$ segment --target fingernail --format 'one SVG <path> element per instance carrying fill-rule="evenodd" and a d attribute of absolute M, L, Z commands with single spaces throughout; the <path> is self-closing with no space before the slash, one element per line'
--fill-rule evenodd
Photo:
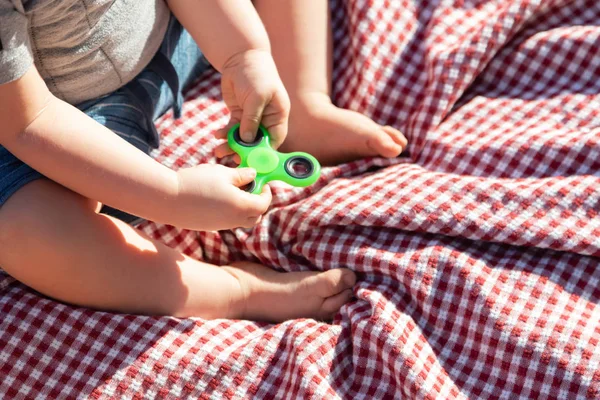
<path fill-rule="evenodd" d="M 254 134 L 251 132 L 246 132 L 241 134 L 241 137 L 243 141 L 249 143 L 253 141 L 254 139 Z"/>

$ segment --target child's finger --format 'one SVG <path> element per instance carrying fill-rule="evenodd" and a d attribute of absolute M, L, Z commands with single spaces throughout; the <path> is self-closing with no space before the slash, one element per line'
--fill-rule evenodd
<path fill-rule="evenodd" d="M 287 119 L 284 123 L 280 123 L 275 125 L 273 125 L 267 128 L 273 138 L 272 147 L 276 149 L 282 144 L 285 139 L 287 135 L 288 125 Z"/>
<path fill-rule="evenodd" d="M 227 143 L 224 143 L 216 147 L 214 151 L 217 158 L 223 158 L 229 155 L 235 154 L 234 153 L 234 152 L 229 146 Z"/>
<path fill-rule="evenodd" d="M 245 192 L 243 193 L 244 197 L 243 201 L 245 202 L 249 215 L 257 217 L 266 213 L 272 201 L 272 194 L 269 185 L 264 185 L 261 193 L 258 195 Z"/>
<path fill-rule="evenodd" d="M 234 154 L 233 155 L 227 156 L 220 159 L 220 164 L 231 168 L 235 168 L 241 164 L 241 160 L 239 156 L 240 155 Z"/>
<path fill-rule="evenodd" d="M 228 131 L 228 129 L 224 128 L 225 129 L 220 129 L 218 130 L 213 132 L 213 135 L 218 139 L 227 139 Z"/>
<path fill-rule="evenodd" d="M 284 90 L 276 94 L 265 109 L 262 120 L 262 124 L 266 126 L 272 137 L 272 146 L 277 149 L 284 141 L 288 133 L 288 129 L 290 106 L 290 101 L 288 96 Z"/>
<path fill-rule="evenodd" d="M 267 183 L 265 186 L 264 184 L 262 191 L 259 196 L 255 196 L 260 198 L 264 206 L 262 210 L 261 215 L 265 214 L 267 211 L 272 201 L 272 193 L 269 185 Z"/>
<path fill-rule="evenodd" d="M 240 123 L 240 137 L 246 142 L 252 142 L 255 138 L 261 121 L 265 103 L 260 96 L 255 95 L 250 97 L 244 106 Z"/>
<path fill-rule="evenodd" d="M 262 219 L 262 215 L 258 217 L 249 217 L 248 220 L 247 228 L 251 228 L 260 223 Z"/>

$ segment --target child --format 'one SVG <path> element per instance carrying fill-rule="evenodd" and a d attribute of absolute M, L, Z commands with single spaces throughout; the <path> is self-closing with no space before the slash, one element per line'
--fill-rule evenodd
<path fill-rule="evenodd" d="M 299 317 L 329 318 L 351 298 L 356 275 L 344 268 L 318 272 L 279 273 L 263 266 L 246 262 L 220 268 L 188 257 L 148 237 L 131 227 L 132 216 L 115 210 L 187 229 L 212 230 L 253 226 L 266 211 L 272 198 L 267 186 L 261 195 L 252 195 L 238 189 L 254 179 L 254 171 L 207 164 L 173 171 L 151 159 L 146 153 L 159 142 L 152 122 L 172 106 L 179 116 L 182 87 L 197 77 L 207 64 L 197 48 L 222 75 L 223 97 L 232 114 L 230 125 L 241 121 L 242 138 L 251 140 L 260 121 L 272 132 L 276 146 L 286 139 L 291 98 L 290 134 L 282 148 L 312 152 L 325 162 L 336 162 L 366 155 L 397 156 L 407 142 L 397 130 L 380 126 L 362 115 L 333 107 L 329 98 L 331 51 L 327 0 L 214 0 L 0 0 L 0 233 L 0 265 L 11 275 L 47 296 L 78 305 L 123 312 L 211 318 L 239 318 L 276 321 Z M 220 158 L 232 152 L 224 143 L 216 153 Z M 99 212 L 102 204 L 115 208 L 107 211 L 120 219 Z"/>

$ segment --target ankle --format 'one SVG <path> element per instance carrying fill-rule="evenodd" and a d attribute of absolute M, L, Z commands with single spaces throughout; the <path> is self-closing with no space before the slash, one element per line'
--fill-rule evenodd
<path fill-rule="evenodd" d="M 320 107 L 332 105 L 331 97 L 326 93 L 317 91 L 299 91 L 294 93 L 290 94 L 291 104 L 294 109 L 299 109 L 310 112 L 318 111 Z"/>
<path fill-rule="evenodd" d="M 222 267 L 233 279 L 232 289 L 230 292 L 227 314 L 227 318 L 232 319 L 246 319 L 248 314 L 248 306 L 250 295 L 250 289 L 248 284 L 245 279 L 243 279 L 235 269 L 230 267 Z"/>

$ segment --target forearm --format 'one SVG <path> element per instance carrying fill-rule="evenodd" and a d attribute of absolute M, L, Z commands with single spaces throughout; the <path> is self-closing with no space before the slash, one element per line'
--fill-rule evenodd
<path fill-rule="evenodd" d="M 4 135 L 2 144 L 18 158 L 49 178 L 86 197 L 145 218 L 165 222 L 168 200 L 177 194 L 177 178 L 175 172 L 161 165 L 77 109 L 58 99 L 51 97 L 49 101 L 36 118 L 21 132 L 11 135 Z"/>
<path fill-rule="evenodd" d="M 227 60 L 236 54 L 249 50 L 257 49 L 270 50 L 269 40 L 264 27 L 255 9 L 250 0 L 168 0 L 168 4 L 171 10 L 180 22 L 192 36 L 209 61 L 220 72 Z"/>

